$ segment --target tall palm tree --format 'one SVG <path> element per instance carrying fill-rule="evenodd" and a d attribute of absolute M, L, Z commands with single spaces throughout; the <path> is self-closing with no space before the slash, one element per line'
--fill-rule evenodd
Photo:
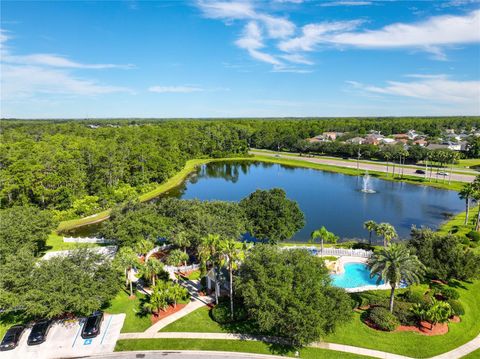
<path fill-rule="evenodd" d="M 372 245 L 372 233 L 377 230 L 376 229 L 378 225 L 375 221 L 371 220 L 367 220 L 369 221 L 365 221 L 363 225 L 365 229 L 369 231 L 369 245 Z"/>
<path fill-rule="evenodd" d="M 245 245 L 233 239 L 228 239 L 220 243 L 220 249 L 221 261 L 221 265 L 227 267 L 229 272 L 229 281 L 230 303 L 231 315 L 232 321 L 234 316 L 233 291 L 233 270 L 238 269 L 239 262 L 243 261 L 245 257 Z"/>
<path fill-rule="evenodd" d="M 466 214 L 465 218 L 464 225 L 467 225 L 469 216 L 470 201 L 473 197 L 476 191 L 475 186 L 471 183 L 466 183 L 462 188 L 458 195 L 459 195 L 460 199 L 466 200 L 465 201 Z"/>
<path fill-rule="evenodd" d="M 132 286 L 133 278 L 133 269 L 140 264 L 138 257 L 136 253 L 132 248 L 128 247 L 121 247 L 116 256 L 115 257 L 115 264 L 124 271 L 125 274 L 126 286 L 129 287 L 130 292 L 130 296 L 133 296 L 133 284 Z"/>
<path fill-rule="evenodd" d="M 391 224 L 387 223 L 381 223 L 376 226 L 375 231 L 376 235 L 383 237 L 384 247 L 387 247 L 393 239 L 397 237 L 397 233 L 395 229 Z"/>
<path fill-rule="evenodd" d="M 139 240 L 141 241 L 136 242 L 134 248 L 136 252 L 140 255 L 144 256 L 155 247 L 154 243 L 152 241 L 145 239 Z"/>
<path fill-rule="evenodd" d="M 188 294 L 188 290 L 180 285 L 180 284 L 169 282 L 167 284 L 167 294 L 168 300 L 172 301 L 173 303 L 174 308 L 176 308 L 177 302 L 180 300 L 184 299 Z"/>
<path fill-rule="evenodd" d="M 200 243 L 198 247 L 198 252 L 202 266 L 202 270 L 205 269 L 206 271 L 207 264 L 210 262 L 212 265 L 216 280 L 215 283 L 215 298 L 216 304 L 218 304 L 219 288 L 218 282 L 219 280 L 219 273 L 218 269 L 219 261 L 219 251 L 221 240 L 218 234 L 209 234 L 205 237 L 201 238 Z"/>
<path fill-rule="evenodd" d="M 158 314 L 160 310 L 164 310 L 168 305 L 168 295 L 167 282 L 160 281 L 153 287 L 152 293 L 148 297 L 147 301 L 143 305 L 143 309 L 151 313 L 155 313 L 155 310 Z"/>
<path fill-rule="evenodd" d="M 311 233 L 311 238 L 310 242 L 314 243 L 317 238 L 321 239 L 320 240 L 321 246 L 321 252 L 323 255 L 324 246 L 324 242 L 331 243 L 336 243 L 338 239 L 338 237 L 333 233 L 328 231 L 325 226 L 320 227 L 322 228 L 316 230 Z"/>
<path fill-rule="evenodd" d="M 164 267 L 162 262 L 156 258 L 152 257 L 150 257 L 144 264 L 141 269 L 142 274 L 146 277 L 151 281 L 153 288 L 155 285 L 155 283 L 158 273 L 162 271 Z"/>
<path fill-rule="evenodd" d="M 174 235 L 172 239 L 172 243 L 176 246 L 182 248 L 185 254 L 187 254 L 187 249 L 191 244 L 191 242 L 189 238 L 187 233 L 183 231 L 180 231 Z M 184 264 L 186 267 L 186 260 Z"/>
<path fill-rule="evenodd" d="M 178 249 L 173 249 L 175 250 L 170 251 L 166 259 L 166 263 L 169 265 L 176 266 L 180 265 L 188 260 L 188 254 Z"/>
<path fill-rule="evenodd" d="M 416 256 L 411 254 L 406 246 L 399 244 L 392 244 L 371 256 L 367 263 L 370 270 L 370 277 L 373 278 L 377 275 L 377 285 L 383 280 L 383 281 L 390 284 L 391 290 L 389 308 L 390 312 L 393 312 L 394 296 L 395 290 L 402 280 L 409 284 L 419 283 L 425 271 L 425 266 L 420 262 Z"/>

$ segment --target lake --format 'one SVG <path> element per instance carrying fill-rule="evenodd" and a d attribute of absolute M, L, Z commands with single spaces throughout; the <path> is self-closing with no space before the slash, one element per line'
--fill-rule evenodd
<path fill-rule="evenodd" d="M 217 162 L 201 166 L 180 186 L 170 191 L 168 195 L 184 199 L 217 200 L 238 201 L 257 189 L 269 189 L 277 187 L 284 189 L 290 199 L 297 201 L 306 218 L 306 225 L 291 238 L 295 241 L 308 241 L 311 232 L 323 225 L 346 241 L 352 239 L 368 238 L 368 233 L 363 227 L 363 222 L 371 219 L 377 222 L 388 222 L 395 226 L 400 238 L 408 238 L 412 224 L 418 227 L 425 226 L 435 229 L 452 215 L 464 211 L 464 202 L 459 199 L 457 192 L 437 189 L 425 186 L 382 180 L 371 178 L 370 183 L 376 193 L 369 194 L 361 192 L 362 184 L 362 177 L 345 175 L 316 170 L 259 162 Z"/>

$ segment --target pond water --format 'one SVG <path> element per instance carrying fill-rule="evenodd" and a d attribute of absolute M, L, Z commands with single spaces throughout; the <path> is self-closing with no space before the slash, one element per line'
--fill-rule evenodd
<path fill-rule="evenodd" d="M 345 263 L 344 266 L 344 272 L 340 274 L 331 274 L 332 282 L 333 285 L 338 287 L 345 288 L 355 288 L 364 286 L 377 285 L 377 277 L 370 278 L 370 272 L 367 266 L 363 263 Z M 379 284 L 385 284 L 382 280 Z"/>
<path fill-rule="evenodd" d="M 364 193 L 360 191 L 363 184 L 362 177 L 345 175 L 310 169 L 292 167 L 269 163 L 253 162 L 218 162 L 201 166 L 180 186 L 170 191 L 167 195 L 184 199 L 217 200 L 238 201 L 257 189 L 269 189 L 277 187 L 285 190 L 289 198 L 297 201 L 306 218 L 306 225 L 291 238 L 295 241 L 308 241 L 311 232 L 323 225 L 345 240 L 368 238 L 368 233 L 363 227 L 363 222 L 371 219 L 377 222 L 388 222 L 395 226 L 401 238 L 408 238 L 412 224 L 418 227 L 425 226 L 435 229 L 452 215 L 462 211 L 464 205 L 455 191 L 440 190 L 430 187 L 370 178 L 370 185 L 377 193 Z"/>

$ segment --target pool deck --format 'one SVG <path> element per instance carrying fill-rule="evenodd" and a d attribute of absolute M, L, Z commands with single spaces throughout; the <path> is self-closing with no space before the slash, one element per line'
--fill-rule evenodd
<path fill-rule="evenodd" d="M 338 265 L 336 272 L 338 274 L 344 273 L 344 264 L 349 263 L 366 263 L 368 259 L 366 258 L 350 256 L 340 256 L 337 261 Z M 344 288 L 346 292 L 351 293 L 367 291 L 372 290 L 384 290 L 391 289 L 391 286 L 388 284 L 382 284 L 380 285 L 371 285 L 363 286 L 352 288 Z M 322 256 L 319 253 L 318 256 Z"/>

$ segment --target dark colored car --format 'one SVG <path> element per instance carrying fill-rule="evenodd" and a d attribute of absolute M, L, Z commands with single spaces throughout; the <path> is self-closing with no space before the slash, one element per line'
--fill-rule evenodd
<path fill-rule="evenodd" d="M 95 312 L 93 315 L 89 316 L 85 322 L 81 333 L 81 337 L 84 339 L 93 338 L 99 335 L 100 333 L 100 327 L 103 320 L 103 312 Z"/>
<path fill-rule="evenodd" d="M 28 337 L 27 342 L 28 345 L 37 345 L 43 343 L 46 339 L 48 332 L 50 329 L 52 322 L 51 320 L 42 320 L 36 323 L 35 323 Z"/>
<path fill-rule="evenodd" d="M 414 172 L 417 174 L 425 174 L 425 172 L 426 171 L 422 170 L 419 169 Z"/>
<path fill-rule="evenodd" d="M 3 351 L 14 349 L 18 344 L 25 327 L 21 325 L 17 325 L 12 327 L 6 332 L 6 333 L 1 343 L 0 344 L 0 350 Z"/>

